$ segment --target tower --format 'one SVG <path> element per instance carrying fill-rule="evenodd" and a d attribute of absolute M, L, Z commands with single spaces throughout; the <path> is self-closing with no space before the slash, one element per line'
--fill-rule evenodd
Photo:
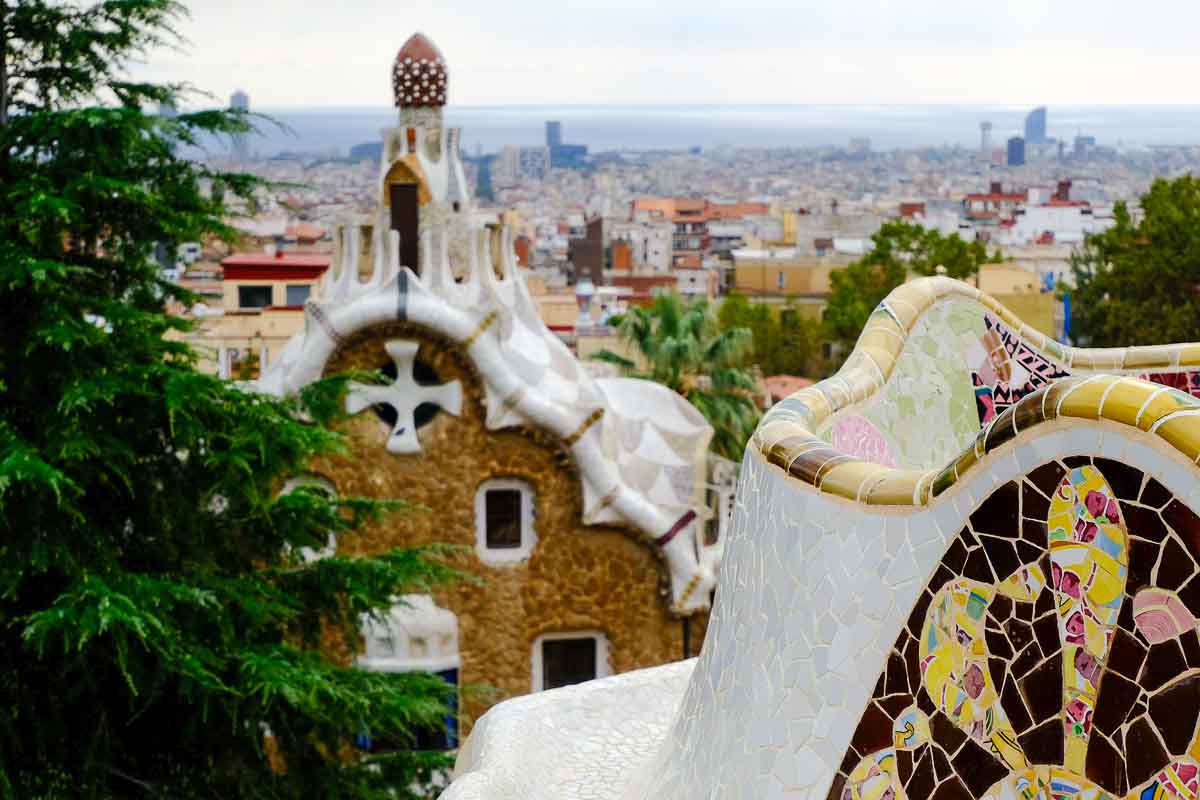
<path fill-rule="evenodd" d="M 546 146 L 552 149 L 562 146 L 562 123 L 559 121 L 547 121 L 545 124 L 546 142 Z"/>
<path fill-rule="evenodd" d="M 1011 137 L 1007 143 L 1007 162 L 1008 166 L 1023 166 L 1026 162 L 1026 141 L 1020 137 Z"/>
<path fill-rule="evenodd" d="M 405 42 L 396 55 L 392 67 L 392 81 L 394 104 L 398 110 L 398 125 L 383 132 L 384 147 L 381 162 L 380 193 L 381 210 L 375 225 L 381 231 L 396 231 L 399 235 L 399 264 L 419 273 L 422 263 L 420 248 L 421 236 L 434 220 L 454 232 L 464 227 L 469 209 L 466 180 L 459 154 L 460 129 L 446 127 L 443 116 L 449 85 L 448 67 L 441 52 L 424 34 L 416 33 Z M 450 246 L 444 238 L 438 246 Z"/>
<path fill-rule="evenodd" d="M 1025 134 L 1024 139 L 1027 144 L 1044 144 L 1047 139 L 1047 109 L 1044 105 L 1036 108 L 1028 114 L 1025 120 Z"/>
<path fill-rule="evenodd" d="M 248 160 L 249 154 L 247 136 L 243 132 L 231 136 L 231 156 L 240 161 Z M 230 109 L 249 113 L 249 96 L 243 91 L 239 89 L 233 92 L 230 98 Z"/>
<path fill-rule="evenodd" d="M 991 143 L 992 123 L 989 121 L 984 121 L 980 123 L 981 139 L 980 150 L 982 155 L 986 156 L 990 155 L 991 149 Z"/>

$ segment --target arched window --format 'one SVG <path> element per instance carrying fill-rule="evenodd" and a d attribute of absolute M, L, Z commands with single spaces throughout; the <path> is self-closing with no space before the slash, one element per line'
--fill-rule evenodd
<path fill-rule="evenodd" d="M 535 495 L 531 486 L 524 481 L 507 478 L 495 478 L 484 482 L 478 487 L 475 503 L 476 531 L 476 551 L 482 561 L 491 564 L 510 564 L 527 560 L 537 540 L 534 528 Z"/>

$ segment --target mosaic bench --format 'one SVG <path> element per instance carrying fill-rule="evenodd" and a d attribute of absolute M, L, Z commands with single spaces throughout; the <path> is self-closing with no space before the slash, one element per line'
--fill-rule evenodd
<path fill-rule="evenodd" d="M 1200 700 L 1200 471 L 1200 344 L 1104 350 L 1066 348 L 1032 329 L 991 298 L 962 283 L 933 277 L 894 290 L 873 315 L 840 373 L 779 403 L 764 417 L 746 454 L 710 625 L 699 659 L 505 702 L 480 719 L 461 753 L 447 800 L 530 798 L 801 798 L 841 800 L 1084 799 L 1191 800 L 1197 796 Z"/>

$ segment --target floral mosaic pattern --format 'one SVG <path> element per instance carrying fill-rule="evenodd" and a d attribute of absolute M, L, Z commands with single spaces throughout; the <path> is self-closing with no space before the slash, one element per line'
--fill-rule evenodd
<path fill-rule="evenodd" d="M 832 428 L 831 442 L 834 447 L 844 452 L 853 453 L 860 457 L 882 465 L 893 467 L 898 466 L 885 437 L 866 417 L 858 414 L 843 414 L 835 418 Z"/>
<path fill-rule="evenodd" d="M 896 643 L 828 795 L 833 800 L 918 798 L 1012 800 L 1197 800 L 1200 775 L 1200 638 L 1196 626 L 1200 607 L 1200 518 L 1156 480 L 1125 464 L 1102 458 L 1070 457 L 1042 465 L 1020 479 L 1001 485 L 978 507 L 947 550 Z M 895 731 L 920 731 L 901 742 Z"/>
<path fill-rule="evenodd" d="M 984 314 L 985 331 L 980 339 L 970 347 L 966 354 L 967 362 L 972 367 L 971 374 L 979 425 L 984 426 L 1004 410 L 1032 392 L 1058 378 L 1066 377 L 1069 373 L 1026 344 L 1022 339 L 991 314 Z"/>

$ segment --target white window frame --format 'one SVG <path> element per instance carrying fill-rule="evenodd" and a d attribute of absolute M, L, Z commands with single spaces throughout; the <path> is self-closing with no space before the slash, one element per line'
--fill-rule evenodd
<path fill-rule="evenodd" d="M 613 675 L 609 643 L 606 633 L 596 630 L 543 633 L 535 638 L 532 649 L 531 664 L 531 691 L 539 692 L 544 690 L 543 677 L 544 662 L 542 648 L 543 642 L 577 639 L 593 639 L 597 642 L 595 680 Z"/>
<path fill-rule="evenodd" d="M 297 488 L 302 486 L 315 487 L 327 492 L 334 498 L 339 497 L 336 488 L 332 482 L 322 477 L 314 475 L 302 475 L 290 478 L 286 481 L 280 492 L 280 496 L 289 494 Z M 337 549 L 337 535 L 331 531 L 328 535 L 325 547 L 318 550 L 308 547 L 301 547 L 298 552 L 302 562 L 306 564 L 325 559 L 336 555 Z"/>
<path fill-rule="evenodd" d="M 475 501 L 476 541 L 476 553 L 485 564 L 505 566 L 518 564 L 528 559 L 537 543 L 537 536 L 534 525 L 535 511 L 535 493 L 532 486 L 524 480 L 510 478 L 492 478 L 481 483 L 477 489 Z M 521 499 L 520 522 L 521 531 L 520 546 L 516 548 L 488 548 L 487 540 L 486 493 L 495 490 L 515 490 L 520 492 Z"/>

